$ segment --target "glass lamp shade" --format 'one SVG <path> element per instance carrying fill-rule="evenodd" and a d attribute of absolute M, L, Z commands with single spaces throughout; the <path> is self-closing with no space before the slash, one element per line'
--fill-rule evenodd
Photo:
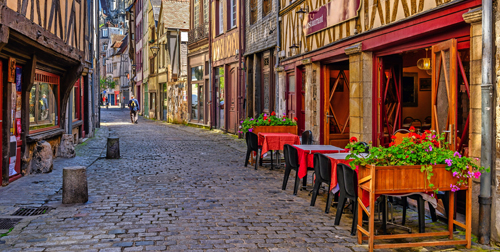
<path fill-rule="evenodd" d="M 422 70 L 427 70 L 431 69 L 431 65 L 430 58 L 422 58 L 417 61 L 417 67 Z"/>

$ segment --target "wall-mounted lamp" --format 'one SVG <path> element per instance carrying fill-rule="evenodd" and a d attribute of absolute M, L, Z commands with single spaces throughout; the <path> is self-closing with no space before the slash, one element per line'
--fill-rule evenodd
<path fill-rule="evenodd" d="M 292 54 L 292 56 L 297 54 L 297 53 L 299 46 L 294 43 L 295 44 L 293 44 L 289 47 Z"/>
<path fill-rule="evenodd" d="M 150 47 L 150 49 L 153 55 L 153 57 L 156 57 L 157 53 L 158 53 L 159 47 L 155 46 L 151 46 L 153 47 Z"/>
<path fill-rule="evenodd" d="M 303 20 L 305 12 L 306 13 L 307 13 L 305 9 L 300 8 L 298 11 L 295 12 L 297 13 L 300 20 Z"/>

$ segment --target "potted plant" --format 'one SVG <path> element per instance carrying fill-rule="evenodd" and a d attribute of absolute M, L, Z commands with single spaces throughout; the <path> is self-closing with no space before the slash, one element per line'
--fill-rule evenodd
<path fill-rule="evenodd" d="M 284 113 L 281 117 L 276 115 L 274 111 L 269 115 L 265 114 L 261 114 L 254 118 L 248 118 L 240 122 L 241 124 L 239 133 L 247 134 L 245 132 L 252 132 L 256 134 L 265 132 L 268 133 L 274 132 L 285 133 L 289 133 L 297 135 L 297 117 L 292 120 L 285 115 Z"/>
<path fill-rule="evenodd" d="M 358 178 L 362 178 L 371 174 L 371 169 L 375 169 L 376 177 L 382 181 L 378 182 L 378 190 L 382 190 L 387 193 L 394 192 L 400 193 L 417 189 L 421 189 L 424 192 L 433 191 L 435 196 L 438 190 L 450 191 L 454 192 L 467 187 L 469 178 L 479 178 L 481 172 L 490 170 L 479 166 L 470 158 L 462 156 L 459 152 L 453 151 L 448 148 L 449 144 L 444 141 L 444 134 L 437 135 L 432 131 L 427 130 L 421 134 L 415 133 L 415 129 L 411 126 L 409 136 L 403 139 L 402 143 L 397 145 L 394 143 L 395 137 L 393 136 L 389 147 L 374 147 L 369 144 L 370 152 L 368 156 L 360 156 L 356 154 L 364 152 L 366 147 L 356 139 L 352 138 L 346 148 L 350 149 L 351 154 L 346 157 L 346 160 L 353 159 L 351 163 L 351 167 L 359 167 Z"/>

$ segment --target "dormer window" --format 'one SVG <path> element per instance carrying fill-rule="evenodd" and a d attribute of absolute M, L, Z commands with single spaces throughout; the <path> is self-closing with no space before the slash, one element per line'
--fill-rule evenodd
<path fill-rule="evenodd" d="M 108 29 L 103 29 L 102 32 L 102 36 L 106 38 L 108 37 Z"/>

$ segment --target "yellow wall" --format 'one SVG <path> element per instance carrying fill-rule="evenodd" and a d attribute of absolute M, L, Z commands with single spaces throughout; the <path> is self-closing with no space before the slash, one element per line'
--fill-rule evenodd
<path fill-rule="evenodd" d="M 330 27 L 322 31 L 306 36 L 302 31 L 302 22 L 298 17 L 297 11 L 301 8 L 312 11 L 331 1 L 332 0 L 299 0 L 293 1 L 285 0 L 281 0 L 281 6 L 280 16 L 282 16 L 281 39 L 282 50 L 285 50 L 285 57 L 292 56 L 289 47 L 293 44 L 299 45 L 299 54 L 311 51 L 322 47 L 338 40 L 354 35 L 356 32 L 361 33 L 372 30 L 379 27 L 396 22 L 434 8 L 451 1 L 452 0 L 422 0 L 418 1 L 400 0 L 361 0 L 358 17 Z"/>

